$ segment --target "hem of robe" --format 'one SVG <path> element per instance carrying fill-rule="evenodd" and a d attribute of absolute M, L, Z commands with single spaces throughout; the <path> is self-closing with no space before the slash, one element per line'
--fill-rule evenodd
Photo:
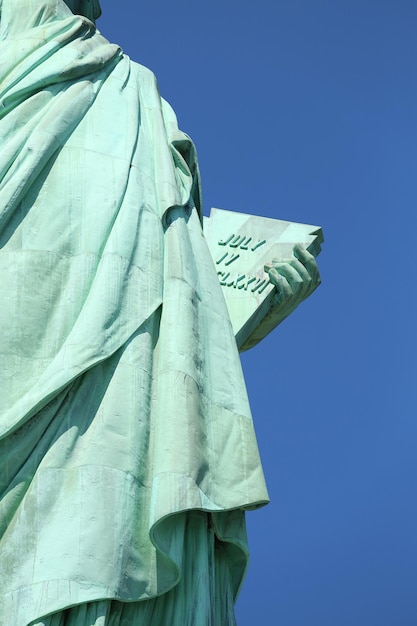
<path fill-rule="evenodd" d="M 216 538 L 233 556 L 233 563 L 230 571 L 234 576 L 232 583 L 234 602 L 236 601 L 245 577 L 249 562 L 249 554 L 246 541 L 245 510 L 266 505 L 269 500 L 262 500 L 237 508 L 225 509 L 193 508 L 175 512 L 158 521 L 151 529 L 150 536 L 159 555 L 170 564 L 176 575 L 170 585 L 156 593 L 150 594 L 145 592 L 139 597 L 126 596 L 116 591 L 115 587 L 99 585 L 90 580 L 55 579 L 43 581 L 19 588 L 4 596 L 4 616 L 7 621 L 9 614 L 13 619 L 13 626 L 27 626 L 55 613 L 83 604 L 101 601 L 118 601 L 124 603 L 144 602 L 161 597 L 175 588 L 180 582 L 182 575 L 182 555 L 171 555 L 161 549 L 161 536 L 170 534 L 168 541 L 175 544 L 176 525 L 187 513 L 200 512 L 210 515 Z M 167 524 L 171 524 L 174 528 L 168 529 Z"/>

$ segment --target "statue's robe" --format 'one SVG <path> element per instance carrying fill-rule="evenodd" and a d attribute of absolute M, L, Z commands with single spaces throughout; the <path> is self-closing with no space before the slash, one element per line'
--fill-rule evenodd
<path fill-rule="evenodd" d="M 131 623 L 205 626 L 234 623 L 232 605 L 243 577 L 248 558 L 243 511 L 268 501 L 237 350 L 221 289 L 201 229 L 197 162 L 191 141 L 177 129 L 175 116 L 159 95 L 152 72 L 132 62 L 115 46 L 109 44 L 86 18 L 73 15 L 61 0 L 2 0 L 0 51 L 0 531 L 0 625 L 26 626 L 30 623 L 82 626 Z"/>

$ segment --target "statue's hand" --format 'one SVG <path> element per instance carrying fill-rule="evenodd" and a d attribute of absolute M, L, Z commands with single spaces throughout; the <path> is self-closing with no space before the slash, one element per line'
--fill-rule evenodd
<path fill-rule="evenodd" d="M 306 250 L 304 246 L 297 244 L 293 248 L 294 257 L 283 259 L 273 259 L 271 263 L 266 264 L 264 268 L 268 274 L 271 282 L 275 285 L 277 292 L 275 299 L 275 306 L 282 310 L 282 319 L 292 312 L 295 308 L 317 288 L 320 283 L 320 276 L 317 264 L 314 256 Z"/>

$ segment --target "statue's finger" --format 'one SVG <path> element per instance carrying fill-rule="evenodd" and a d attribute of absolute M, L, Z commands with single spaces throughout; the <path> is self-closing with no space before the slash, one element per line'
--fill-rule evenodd
<path fill-rule="evenodd" d="M 292 257 L 288 262 L 291 267 L 298 273 L 303 281 L 303 282 L 310 283 L 311 281 L 311 277 L 309 272 L 303 263 L 297 258 L 296 257 Z"/>
<path fill-rule="evenodd" d="M 297 270 L 289 263 L 281 263 L 276 265 L 274 269 L 282 276 L 286 278 L 294 293 L 298 292 L 303 283 L 303 278 Z M 310 278 L 306 272 L 308 281 Z"/>
<path fill-rule="evenodd" d="M 308 272 L 313 282 L 317 286 L 320 282 L 320 275 L 317 263 L 315 258 L 304 246 L 300 244 L 295 244 L 293 251 L 294 255 L 304 266 Z"/>
<path fill-rule="evenodd" d="M 285 257 L 274 257 L 272 260 L 273 263 L 276 264 L 281 263 L 288 262 L 289 258 Z"/>
<path fill-rule="evenodd" d="M 272 268 L 269 273 L 270 280 L 275 286 L 277 290 L 278 296 L 278 301 L 280 302 L 283 300 L 293 297 L 293 291 L 287 279 L 276 270 L 276 268 Z"/>

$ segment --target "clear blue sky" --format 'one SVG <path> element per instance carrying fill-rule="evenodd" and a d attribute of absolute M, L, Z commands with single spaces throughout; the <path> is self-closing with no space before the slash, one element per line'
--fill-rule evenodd
<path fill-rule="evenodd" d="M 263 463 L 272 502 L 267 508 L 247 515 L 252 557 L 250 570 L 237 605 L 238 626 L 417 626 L 417 504 L 416 335 L 417 65 L 417 3 L 413 0 L 215 0 L 155 0 L 146 3 L 130 0 L 102 0 L 103 14 L 98 26 L 109 39 L 118 43 L 135 60 L 151 68 L 158 77 L 161 93 L 176 109 L 181 128 L 191 135 L 199 150 L 206 213 L 213 206 L 323 226 L 326 240 L 320 260 L 323 283 L 319 290 L 258 347 L 244 355 L 243 361 Z"/>

